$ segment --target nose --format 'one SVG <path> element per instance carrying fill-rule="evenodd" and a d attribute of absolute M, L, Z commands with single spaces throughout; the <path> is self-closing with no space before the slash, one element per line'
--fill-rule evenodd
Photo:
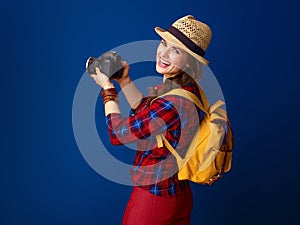
<path fill-rule="evenodd" d="M 161 57 L 165 58 L 169 58 L 169 48 L 166 48 L 162 49 L 162 50 L 160 54 Z"/>

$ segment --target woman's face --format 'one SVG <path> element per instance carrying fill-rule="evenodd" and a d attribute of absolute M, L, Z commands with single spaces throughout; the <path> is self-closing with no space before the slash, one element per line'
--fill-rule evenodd
<path fill-rule="evenodd" d="M 161 74 L 164 74 L 164 77 L 167 78 L 174 76 L 188 66 L 188 54 L 184 51 L 175 45 L 164 40 L 162 40 L 157 49 L 156 60 L 156 71 Z"/>

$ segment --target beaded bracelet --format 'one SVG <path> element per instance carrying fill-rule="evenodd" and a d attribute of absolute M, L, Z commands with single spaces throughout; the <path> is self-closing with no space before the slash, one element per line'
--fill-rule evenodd
<path fill-rule="evenodd" d="M 120 102 L 118 100 L 118 96 L 105 96 L 103 99 L 103 103 L 105 104 L 109 101 L 115 101 L 116 103 Z"/>
<path fill-rule="evenodd" d="M 110 88 L 106 89 L 102 89 L 101 93 L 103 100 L 104 104 L 105 104 L 109 101 L 116 101 L 118 104 L 118 94 L 116 90 L 116 88 Z"/>
<path fill-rule="evenodd" d="M 117 96 L 118 94 L 116 88 L 110 88 L 106 89 L 102 89 L 101 93 L 102 97 L 113 95 L 111 96 Z"/>

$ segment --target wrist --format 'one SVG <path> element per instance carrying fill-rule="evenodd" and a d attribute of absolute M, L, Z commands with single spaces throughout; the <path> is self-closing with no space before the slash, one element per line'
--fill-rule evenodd
<path fill-rule="evenodd" d="M 102 89 L 101 94 L 103 99 L 103 103 L 105 104 L 109 101 L 113 101 L 118 102 L 118 94 L 116 88 L 109 88 L 107 89 Z"/>
<path fill-rule="evenodd" d="M 119 85 L 122 87 L 124 87 L 130 83 L 131 83 L 131 81 L 130 77 L 125 77 L 127 78 L 122 78 L 124 79 L 120 80 Z"/>
<path fill-rule="evenodd" d="M 114 84 L 112 82 L 108 81 L 109 82 L 105 82 L 102 86 L 103 90 L 104 89 L 114 88 Z"/>

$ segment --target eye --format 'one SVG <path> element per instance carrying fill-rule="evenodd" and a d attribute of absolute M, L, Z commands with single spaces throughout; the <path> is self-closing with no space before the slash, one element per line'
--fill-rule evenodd
<path fill-rule="evenodd" d="M 173 50 L 174 53 L 179 54 L 181 53 L 179 49 L 175 48 Z"/>

